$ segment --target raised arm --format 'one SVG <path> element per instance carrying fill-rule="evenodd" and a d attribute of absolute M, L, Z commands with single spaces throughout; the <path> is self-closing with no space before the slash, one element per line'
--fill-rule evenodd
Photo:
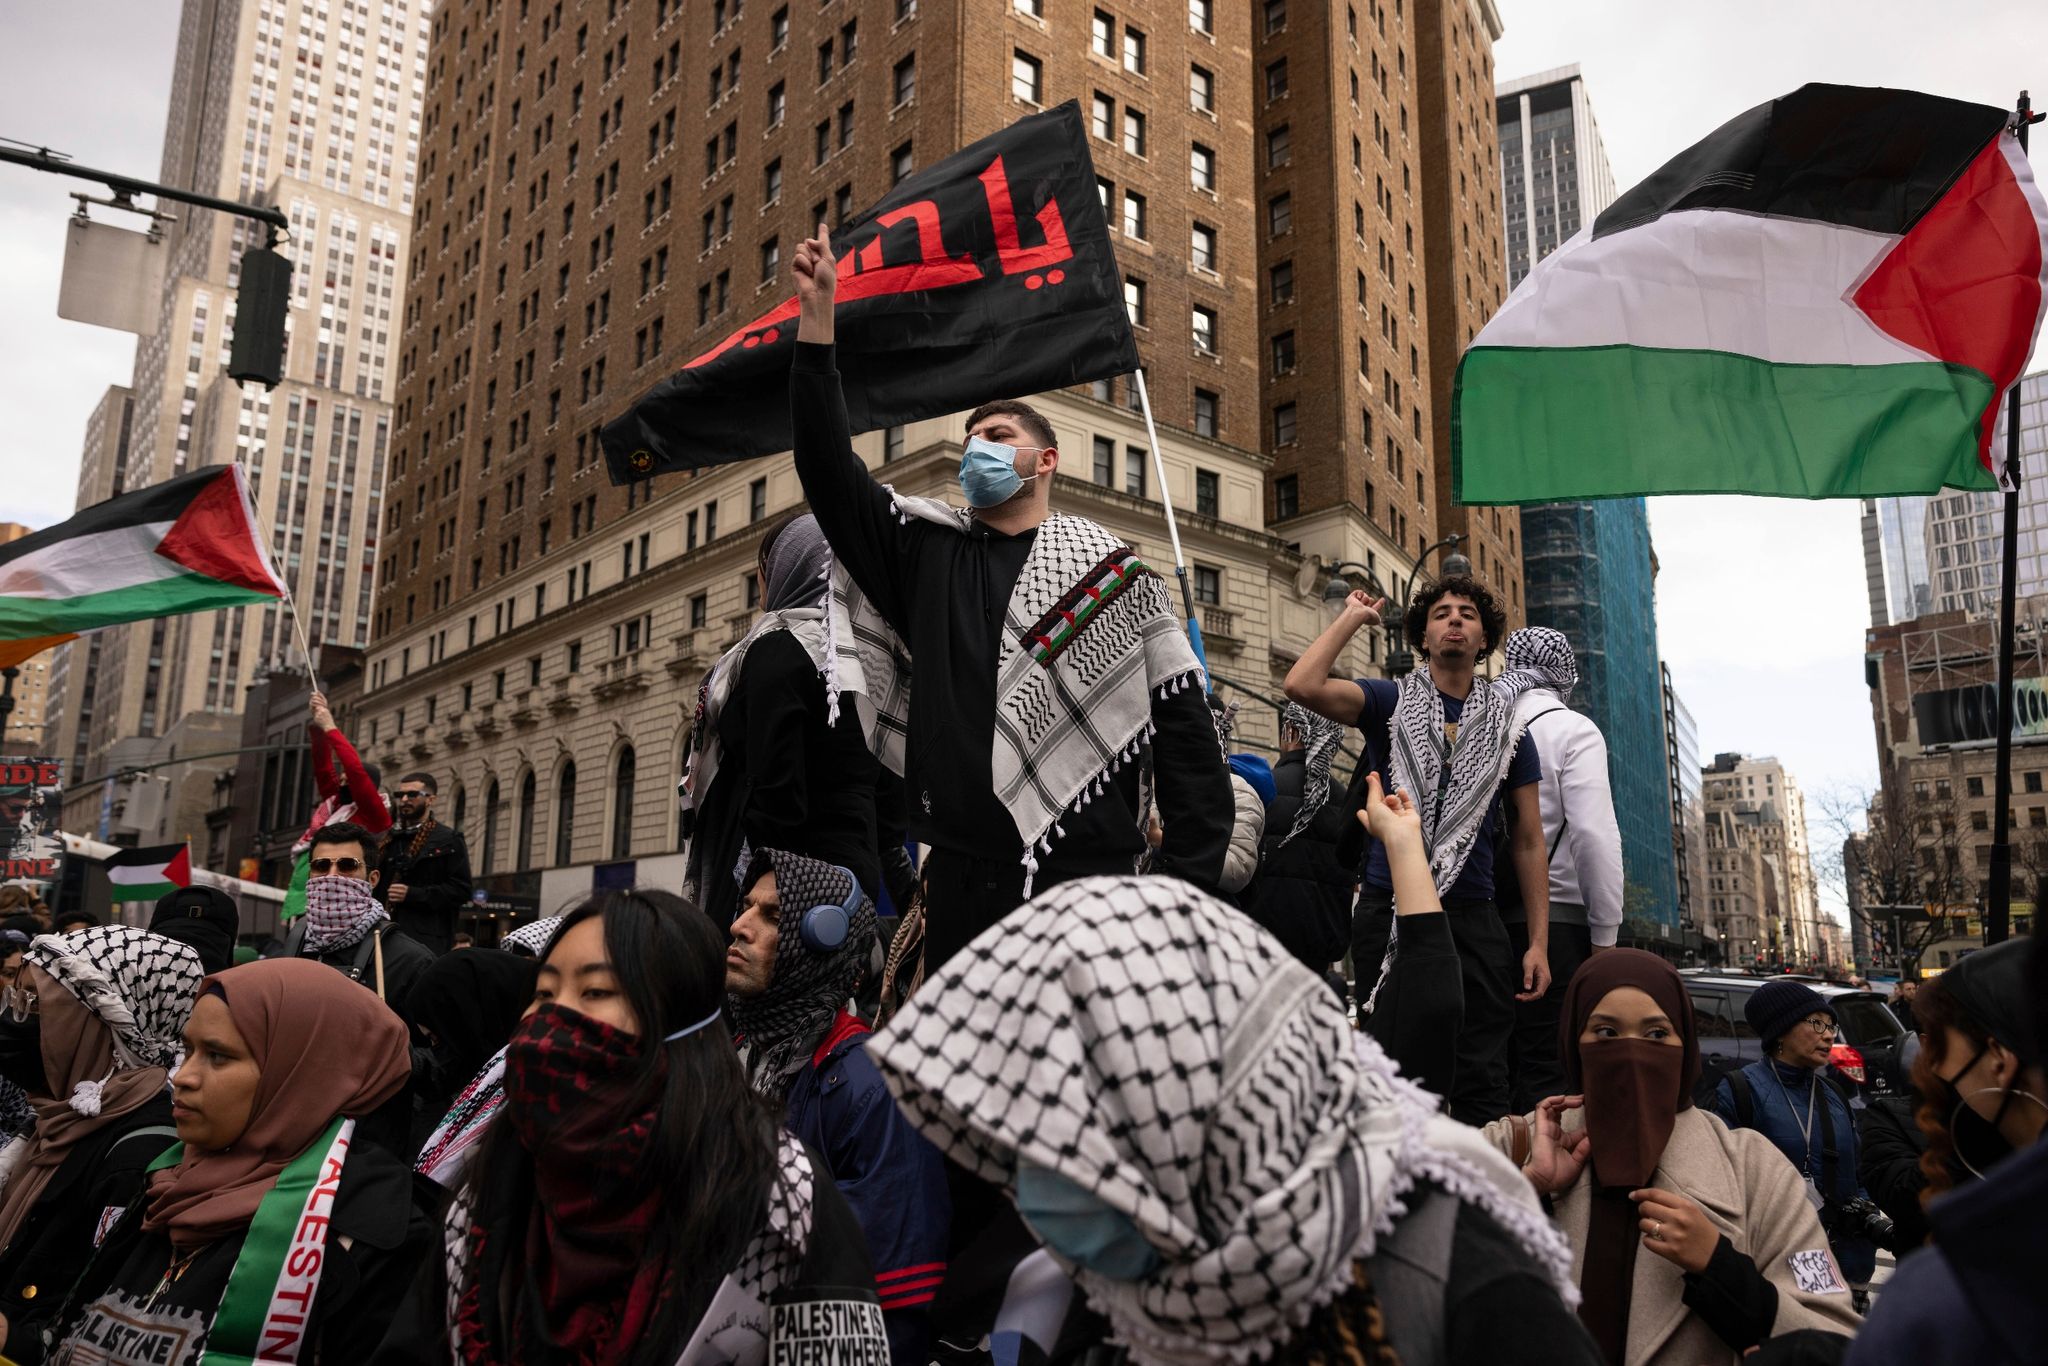
<path fill-rule="evenodd" d="M 835 332 L 836 268 L 822 223 L 817 236 L 800 243 L 792 262 L 801 309 L 790 384 L 794 461 L 809 507 L 817 517 L 834 556 L 893 627 L 902 634 L 910 597 L 912 532 L 894 512 L 892 495 L 874 480 L 851 446 L 849 421 L 834 352 Z"/>
<path fill-rule="evenodd" d="M 1380 624 L 1384 599 L 1369 598 L 1362 590 L 1350 593 L 1337 617 L 1299 657 L 1284 680 L 1285 695 L 1320 715 L 1347 725 L 1356 725 L 1364 705 L 1364 693 L 1354 681 L 1331 676 L 1346 645 L 1360 628 Z"/>

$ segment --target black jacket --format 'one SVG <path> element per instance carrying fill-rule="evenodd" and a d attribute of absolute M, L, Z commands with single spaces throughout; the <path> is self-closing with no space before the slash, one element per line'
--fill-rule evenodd
<path fill-rule="evenodd" d="M 382 1000 L 410 1027 L 412 1023 L 410 1000 L 414 986 L 436 957 L 434 953 L 389 923 L 380 925 L 375 934 L 383 939 L 384 985 Z M 353 945 L 323 954 L 308 951 L 303 946 L 304 922 L 302 918 L 287 935 L 286 947 L 289 954 L 328 964 L 374 992 L 377 987 L 374 947 L 370 935 Z"/>
<path fill-rule="evenodd" d="M 915 662 L 905 772 L 910 833 L 937 849 L 992 862 L 1021 861 L 1023 841 L 995 792 L 992 771 L 998 650 L 1009 601 L 1037 532 L 1005 536 L 978 526 L 964 535 L 917 519 L 899 520 L 891 494 L 874 481 L 851 448 L 847 413 L 831 346 L 798 343 L 791 373 L 791 404 L 796 468 L 809 503 L 839 561 L 901 638 Z M 1198 689 L 1188 688 L 1152 702 L 1152 753 L 1165 843 L 1152 868 L 1215 890 L 1234 821 L 1233 802 L 1213 723 Z M 1104 796 L 1059 817 L 1064 830 L 1038 875 L 1042 887 L 1083 871 L 1127 871 L 1146 847 L 1138 823 L 1138 765 L 1128 764 L 1115 774 Z"/>
<path fill-rule="evenodd" d="M 311 1309 L 301 1366 L 352 1364 L 363 1360 L 380 1341 L 435 1238 L 435 1221 L 417 1199 L 410 1169 L 380 1148 L 358 1144 L 351 1147 L 333 1203 L 319 1286 Z M 55 1342 L 78 1335 L 82 1359 L 100 1360 L 88 1339 L 100 1338 L 110 1310 L 126 1323 L 160 1327 L 171 1348 L 152 1366 L 192 1366 L 199 1358 L 190 1334 L 193 1318 L 210 1327 L 245 1238 L 227 1237 L 203 1249 L 182 1275 L 165 1287 L 152 1309 L 144 1310 L 171 1265 L 172 1247 L 167 1233 L 142 1229 L 143 1201 L 133 1203 L 100 1247 L 61 1312 Z"/>
<path fill-rule="evenodd" d="M 97 1241 L 141 1195 L 146 1167 L 177 1141 L 167 1091 L 71 1148 L 0 1256 L 0 1311 L 10 1324 L 5 1355 L 24 1366 L 42 1360 L 42 1334 L 62 1308 L 67 1292 L 92 1259 Z"/>
<path fill-rule="evenodd" d="M 459 911 L 470 902 L 473 882 L 467 847 L 457 829 L 437 822 L 422 841 L 417 857 L 411 852 L 416 834 L 394 827 L 386 837 L 380 855 L 380 874 L 375 894 L 392 913 L 395 925 L 437 954 L 450 951 Z M 389 903 L 389 889 L 399 884 L 407 887 L 407 897 L 395 904 Z"/>
<path fill-rule="evenodd" d="M 1352 903 L 1358 878 L 1339 858 L 1338 847 L 1348 822 L 1341 788 L 1326 779 L 1329 795 L 1307 829 L 1291 840 L 1287 839 L 1300 810 L 1306 773 L 1304 751 L 1282 753 L 1273 769 L 1277 792 L 1267 809 L 1256 895 L 1245 908 L 1296 957 L 1317 972 L 1325 971 L 1348 951 Z"/>
<path fill-rule="evenodd" d="M 739 895 L 732 873 L 743 847 L 781 849 L 852 869 L 871 898 L 881 891 L 881 862 L 877 847 L 875 795 L 879 765 L 865 742 L 851 692 L 842 696 L 837 727 L 828 724 L 824 680 L 796 636 L 781 630 L 766 632 L 750 646 L 718 722 L 718 739 L 723 752 L 717 779 L 699 804 L 691 857 L 700 881 L 702 908 L 721 926 L 735 917 Z"/>
<path fill-rule="evenodd" d="M 864 1234 L 847 1201 L 835 1185 L 820 1154 L 806 1148 L 813 1169 L 811 1233 L 804 1260 L 795 1279 L 774 1296 L 777 1303 L 819 1298 L 877 1304 L 873 1271 Z M 433 1252 L 424 1259 L 396 1314 L 384 1316 L 390 1325 L 369 1366 L 446 1366 L 451 1359 L 448 1307 L 448 1265 L 443 1238 L 437 1235 Z M 870 1353 L 886 1350 L 886 1339 L 878 1334 L 864 1345 Z M 878 1358 L 855 1350 L 843 1359 L 863 1362 Z M 789 1354 L 788 1360 L 835 1360 L 840 1358 Z M 548 1362 L 528 1362 L 524 1366 L 555 1366 Z M 685 1344 L 678 1341 L 672 1350 L 679 1353 Z"/>

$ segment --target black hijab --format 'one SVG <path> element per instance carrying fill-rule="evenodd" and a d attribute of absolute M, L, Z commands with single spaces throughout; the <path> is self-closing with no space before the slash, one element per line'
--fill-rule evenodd
<path fill-rule="evenodd" d="M 408 1001 L 417 1028 L 432 1035 L 434 1050 L 442 1065 L 442 1079 L 451 1090 L 472 1078 L 507 1041 L 533 997 L 541 962 L 498 949 L 474 948 L 449 952 L 438 958 L 421 973 Z"/>

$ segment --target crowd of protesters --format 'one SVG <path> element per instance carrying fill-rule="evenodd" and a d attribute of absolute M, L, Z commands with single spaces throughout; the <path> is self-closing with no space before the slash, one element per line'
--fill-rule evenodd
<path fill-rule="evenodd" d="M 815 513 L 772 523 L 758 555 L 765 613 L 703 679 L 689 751 L 684 888 L 600 892 L 484 944 L 459 926 L 471 879 L 461 833 L 435 820 L 435 777 L 411 772 L 386 791 L 314 697 L 318 807 L 297 850 L 287 932 L 257 958 L 232 898 L 201 886 L 166 895 L 143 929 L 20 905 L 0 925 L 0 1355 L 11 1361 L 193 1366 L 212 1361 L 599 1364 L 1205 1362 L 1626 1364 L 2039 1361 L 2048 1180 L 2048 960 L 2029 939 L 1977 951 L 1896 1006 L 1915 1036 L 1908 1100 L 1855 1102 L 1826 1074 L 1837 1022 L 1828 998 L 1789 977 L 1759 984 L 1746 1007 L 1763 1059 L 1707 1082 L 1686 980 L 1660 956 L 1619 946 L 1622 865 L 1602 736 L 1571 704 L 1577 661 L 1555 631 L 1515 632 L 1483 583 L 1449 576 L 1418 592 L 1406 622 L 1422 663 L 1401 682 L 1333 677 L 1345 646 L 1385 605 L 1357 593 L 1290 672 L 1276 757 L 1232 750 L 1233 708 L 1214 698 L 1157 576 L 1098 525 L 1050 508 L 1058 437 L 1028 403 L 992 402 L 969 418 L 958 509 L 879 486 L 852 452 L 832 351 L 833 263 L 817 239 L 797 253 L 801 316 L 791 384 L 797 468 Z M 1869 1299 L 1878 1236 L 1900 1256 L 1895 1275 Z"/>

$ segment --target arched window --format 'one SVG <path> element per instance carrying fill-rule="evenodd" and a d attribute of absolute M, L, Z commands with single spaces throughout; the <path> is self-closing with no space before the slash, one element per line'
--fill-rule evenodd
<path fill-rule="evenodd" d="M 520 792 L 518 809 L 517 866 L 522 869 L 534 867 L 535 851 L 533 845 L 537 789 L 536 774 L 529 770 L 523 779 Z"/>
<path fill-rule="evenodd" d="M 617 860 L 627 858 L 631 855 L 633 804 L 636 766 L 635 750 L 629 745 L 622 749 L 617 761 L 614 783 L 610 858 Z"/>
<path fill-rule="evenodd" d="M 572 861 L 576 787 L 576 769 L 573 761 L 563 764 L 558 785 L 555 834 L 554 867 L 567 867 Z"/>
<path fill-rule="evenodd" d="M 481 837 L 481 872 L 488 873 L 494 871 L 500 798 L 500 790 L 498 780 L 492 777 L 487 786 L 484 806 L 483 827 Z"/>
<path fill-rule="evenodd" d="M 451 805 L 452 825 L 456 832 L 468 838 L 464 829 L 467 812 L 467 801 L 466 786 L 458 783 L 453 794 Z"/>

